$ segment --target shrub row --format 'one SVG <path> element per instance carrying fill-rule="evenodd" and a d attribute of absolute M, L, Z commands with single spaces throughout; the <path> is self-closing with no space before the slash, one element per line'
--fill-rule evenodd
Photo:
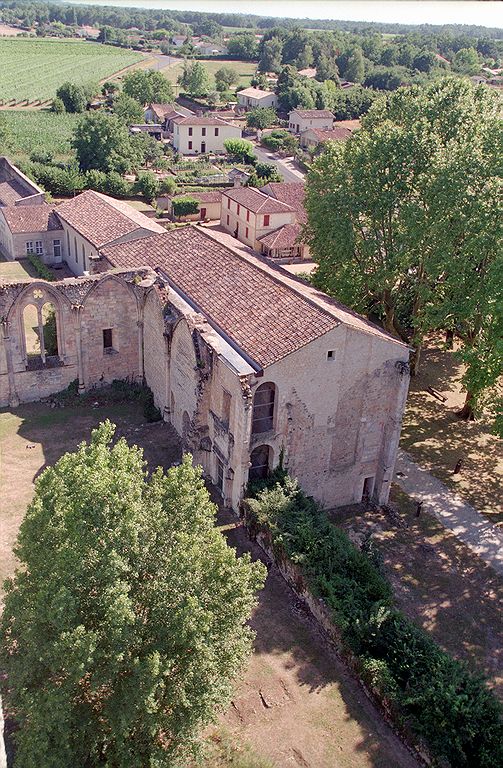
<path fill-rule="evenodd" d="M 471 672 L 464 663 L 454 659 L 437 645 L 426 632 L 419 628 L 394 607 L 391 587 L 371 557 L 355 547 L 343 531 L 332 524 L 324 510 L 302 492 L 297 483 L 280 469 L 269 480 L 250 489 L 250 497 L 244 501 L 244 511 L 252 533 L 261 530 L 270 538 L 275 557 L 297 564 L 310 591 L 324 602 L 330 611 L 333 623 L 340 630 L 343 645 L 356 659 L 362 678 L 386 702 L 398 725 L 422 739 L 432 757 L 441 764 L 457 768 L 493 768 L 503 765 L 503 707 L 486 685 L 482 677 Z"/>
<path fill-rule="evenodd" d="M 48 268 L 36 254 L 29 254 L 27 258 L 34 268 L 36 272 L 38 277 L 44 280 L 49 281 L 55 281 L 56 278 L 49 268 Z"/>

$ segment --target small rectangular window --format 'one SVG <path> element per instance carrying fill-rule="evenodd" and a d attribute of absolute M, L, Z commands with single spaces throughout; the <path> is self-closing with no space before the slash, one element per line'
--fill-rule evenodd
<path fill-rule="evenodd" d="M 54 240 L 53 243 L 53 253 L 54 257 L 58 259 L 61 258 L 61 244 L 60 240 Z"/>
<path fill-rule="evenodd" d="M 192 148 L 192 141 L 189 141 L 188 144 L 188 149 L 191 150 Z"/>
<path fill-rule="evenodd" d="M 251 211 L 247 210 L 247 214 L 246 219 L 248 223 L 250 220 L 250 212 Z"/>
<path fill-rule="evenodd" d="M 249 234 L 249 229 L 247 226 L 245 232 L 245 237 L 248 238 Z"/>
<path fill-rule="evenodd" d="M 266 214 L 265 216 L 264 214 L 264 226 L 269 226 L 270 222 L 270 215 Z"/>
<path fill-rule="evenodd" d="M 333 361 L 335 358 L 335 351 L 333 350 L 329 350 L 327 353 L 327 360 L 329 361 Z"/>
<path fill-rule="evenodd" d="M 75 236 L 74 239 L 74 246 L 75 260 L 77 264 L 79 261 L 77 246 L 77 241 Z"/>
<path fill-rule="evenodd" d="M 108 350 L 113 349 L 113 329 L 103 329 L 103 347 L 105 351 Z"/>
<path fill-rule="evenodd" d="M 193 135 L 193 129 L 194 128 L 190 127 L 188 129 L 188 135 L 191 136 Z"/>
<path fill-rule="evenodd" d="M 33 241 L 29 241 L 27 242 L 26 243 L 26 253 L 29 255 L 34 253 Z"/>
<path fill-rule="evenodd" d="M 231 205 L 231 201 L 229 197 L 228 199 L 227 206 L 230 210 Z"/>
<path fill-rule="evenodd" d="M 228 226 L 230 222 L 230 218 L 228 214 L 227 216 L 227 224 Z"/>
<path fill-rule="evenodd" d="M 202 136 L 206 136 L 206 129 L 204 126 L 202 129 Z"/>
<path fill-rule="evenodd" d="M 42 241 L 36 241 L 35 246 L 37 256 L 38 255 L 43 255 L 43 245 Z"/>
<path fill-rule="evenodd" d="M 215 137 L 218 137 L 219 135 L 219 128 L 215 128 Z"/>

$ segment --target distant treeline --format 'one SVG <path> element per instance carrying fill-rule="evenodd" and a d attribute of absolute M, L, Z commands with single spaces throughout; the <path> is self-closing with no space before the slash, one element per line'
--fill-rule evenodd
<path fill-rule="evenodd" d="M 63 2 L 31 2 L 27 0 L 0 0 L 0 8 L 4 9 L 2 16 L 5 22 L 21 21 L 27 25 L 57 22 L 68 25 L 112 26 L 118 28 L 136 27 L 141 30 L 165 29 L 183 32 L 188 31 L 184 25 L 189 25 L 196 34 L 214 34 L 219 26 L 236 27 L 255 29 L 268 29 L 278 26 L 285 28 L 299 27 L 322 30 L 337 30 L 360 34 L 368 31 L 392 34 L 407 34 L 461 36 L 471 39 L 478 38 L 500 39 L 502 35 L 502 29 L 460 24 L 432 25 L 428 24 L 410 25 L 399 23 L 367 22 L 332 20 L 294 19 L 256 16 L 249 14 L 225 13 L 207 13 L 188 11 L 125 8 L 106 6 L 69 5 Z"/>

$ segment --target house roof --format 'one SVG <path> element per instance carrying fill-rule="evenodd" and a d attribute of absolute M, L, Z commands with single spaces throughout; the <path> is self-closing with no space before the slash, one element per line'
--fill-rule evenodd
<path fill-rule="evenodd" d="M 259 99 L 276 95 L 273 91 L 268 90 L 264 90 L 252 87 L 247 88 L 237 92 L 238 96 L 242 95 L 242 96 Z"/>
<path fill-rule="evenodd" d="M 149 106 L 156 114 L 165 118 L 169 118 L 175 115 L 180 115 L 189 116 L 194 113 L 190 110 L 177 104 L 169 103 L 163 104 L 155 103 L 151 103 Z"/>
<path fill-rule="evenodd" d="M 319 142 L 329 141 L 330 140 L 343 141 L 347 139 L 352 135 L 352 131 L 346 127 L 336 126 L 330 130 L 325 130 L 314 128 L 309 128 L 302 133 L 306 134 L 309 133 L 315 135 Z"/>
<path fill-rule="evenodd" d="M 361 128 L 361 121 L 358 119 L 349 119 L 347 120 L 335 121 L 333 128 L 341 127 L 346 128 L 352 132 Z"/>
<path fill-rule="evenodd" d="M 308 68 L 310 67 L 303 69 L 298 71 L 298 75 L 300 75 L 309 78 L 313 78 L 316 76 L 317 72 L 316 68 Z"/>
<path fill-rule="evenodd" d="M 307 219 L 304 205 L 305 191 L 305 184 L 302 182 L 270 182 L 260 189 L 264 193 L 292 207 L 296 211 L 298 223 L 305 223 Z"/>
<path fill-rule="evenodd" d="M 2 213 L 12 234 L 35 233 L 63 229 L 57 216 L 54 212 L 54 207 L 44 204 L 32 205 L 21 205 L 2 208 Z"/>
<path fill-rule="evenodd" d="M 195 227 L 186 227 L 175 231 L 105 248 L 102 253 L 113 266 L 128 267 L 145 265 L 160 269 L 167 277 L 174 287 L 187 296 L 206 317 L 233 340 L 253 360 L 262 367 L 270 365 L 338 326 L 337 320 L 301 297 L 279 281 L 264 273 L 258 265 L 251 263 Z"/>
<path fill-rule="evenodd" d="M 27 196 L 25 188 L 18 182 L 14 179 L 11 180 L 0 182 L 0 206 L 14 206 L 17 201 Z"/>
<path fill-rule="evenodd" d="M 169 283 L 218 329 L 225 334 L 250 358 L 262 368 L 271 365 L 344 323 L 354 328 L 407 348 L 404 344 L 356 313 L 256 256 L 248 255 L 227 246 L 217 233 L 194 226 L 187 227 L 104 248 L 101 254 L 112 266 L 130 269 L 149 265 L 166 277 Z"/>
<path fill-rule="evenodd" d="M 293 247 L 298 241 L 299 236 L 301 232 L 301 226 L 298 224 L 287 224 L 257 239 L 269 249 L 280 249 Z"/>
<path fill-rule="evenodd" d="M 320 110 L 314 109 L 306 110 L 296 109 L 292 109 L 290 114 L 294 113 L 305 119 L 326 118 L 330 118 L 335 119 L 333 113 L 326 109 Z"/>
<path fill-rule="evenodd" d="M 192 126 L 196 125 L 209 126 L 221 126 L 223 125 L 228 126 L 232 124 L 222 119 L 214 117 L 185 116 L 181 115 L 173 118 L 173 122 L 179 125 L 185 125 Z"/>
<path fill-rule="evenodd" d="M 252 187 L 234 187 L 223 192 L 224 195 L 235 201 L 247 209 L 255 213 L 283 213 L 292 212 L 295 210 L 291 206 L 264 193 Z"/>
<path fill-rule="evenodd" d="M 175 200 L 178 198 L 185 198 L 189 197 L 196 200 L 201 203 L 220 202 L 221 200 L 222 192 L 218 190 L 212 190 L 205 192 L 189 192 L 185 194 L 169 196 L 171 200 Z"/>
<path fill-rule="evenodd" d="M 59 205 L 56 210 L 58 216 L 71 226 L 97 248 L 101 247 L 137 230 L 143 229 L 155 232 L 164 232 L 164 228 L 124 202 L 91 190 L 87 190 L 74 198 Z"/>

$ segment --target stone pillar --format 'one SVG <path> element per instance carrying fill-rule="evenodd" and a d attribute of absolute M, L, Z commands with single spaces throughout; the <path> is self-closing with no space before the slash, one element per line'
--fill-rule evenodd
<path fill-rule="evenodd" d="M 75 305 L 71 307 L 74 312 L 74 318 L 76 338 L 77 359 L 78 369 L 78 390 L 79 394 L 83 394 L 85 391 L 84 368 L 83 363 L 82 344 L 81 335 L 81 321 L 82 305 Z"/>
<path fill-rule="evenodd" d="M 17 407 L 20 403 L 15 386 L 15 378 L 12 360 L 11 342 L 9 322 L 5 319 L 2 319 L 1 323 L 2 329 L 2 333 L 6 356 L 7 367 L 9 387 L 9 407 Z"/>
<path fill-rule="evenodd" d="M 140 382 L 144 382 L 145 375 L 144 372 L 144 322 L 142 318 L 137 321 L 138 333 L 138 356 L 139 374 L 139 378 Z"/>
<path fill-rule="evenodd" d="M 46 355 L 44 333 L 44 326 L 42 312 L 42 307 L 37 304 L 37 317 L 39 337 L 40 349 L 40 355 L 42 359 L 42 362 L 45 366 L 46 359 Z"/>

